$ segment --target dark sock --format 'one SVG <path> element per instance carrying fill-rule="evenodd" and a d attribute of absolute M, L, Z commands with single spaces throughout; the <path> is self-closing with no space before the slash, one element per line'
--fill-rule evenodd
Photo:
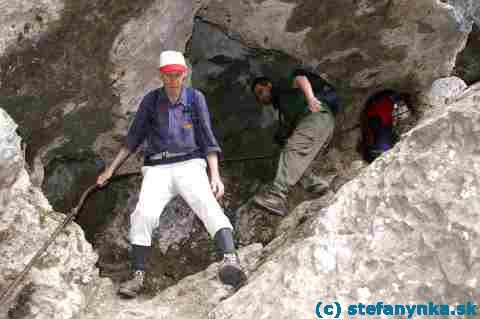
<path fill-rule="evenodd" d="M 145 265 L 147 256 L 150 250 L 150 246 L 149 246 L 132 245 L 133 261 L 134 265 L 134 270 L 140 270 L 145 271 Z"/>
<path fill-rule="evenodd" d="M 234 253 L 235 251 L 235 245 L 233 239 L 233 234 L 231 229 L 229 228 L 223 228 L 219 230 L 218 230 L 215 235 L 214 237 L 217 248 L 223 258 L 223 254 L 228 253 Z"/>

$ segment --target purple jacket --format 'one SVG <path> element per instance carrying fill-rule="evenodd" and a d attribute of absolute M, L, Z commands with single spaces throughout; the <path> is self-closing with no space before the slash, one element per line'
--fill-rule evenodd
<path fill-rule="evenodd" d="M 189 107 L 197 108 L 193 113 L 187 105 L 187 89 L 184 87 L 178 100 L 175 104 L 171 104 L 163 88 L 159 88 L 147 93 L 140 104 L 134 120 L 129 130 L 126 138 L 125 145 L 132 153 L 139 147 L 146 138 L 147 144 L 147 148 L 145 153 L 145 157 L 165 151 L 176 153 L 198 153 L 204 155 L 213 152 L 221 152 L 219 145 L 212 131 L 211 126 L 210 116 L 204 95 L 199 90 L 194 90 L 195 95 L 194 99 L 195 103 Z M 195 128 L 192 120 L 194 116 L 198 117 Z"/>

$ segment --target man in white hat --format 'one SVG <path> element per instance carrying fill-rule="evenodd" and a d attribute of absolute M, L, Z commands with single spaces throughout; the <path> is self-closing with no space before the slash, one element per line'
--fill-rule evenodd
<path fill-rule="evenodd" d="M 132 245 L 134 272 L 133 279 L 122 283 L 119 292 L 134 298 L 143 287 L 146 254 L 150 251 L 152 231 L 158 226 L 160 216 L 166 204 L 177 194 L 181 195 L 201 220 L 223 256 L 223 260 L 219 270 L 219 277 L 223 283 L 235 286 L 240 285 L 246 278 L 236 254 L 233 239 L 233 227 L 217 201 L 224 193 L 224 187 L 218 170 L 218 154 L 221 150 L 211 128 L 210 117 L 204 95 L 200 91 L 183 86 L 188 70 L 183 54 L 176 51 L 163 51 L 160 56 L 159 72 L 164 86 L 148 93 L 141 102 L 133 122 L 128 132 L 125 143 L 112 163 L 97 179 L 97 185 L 104 186 L 114 173 L 133 152 L 146 140 L 147 146 L 142 172 L 143 180 L 138 202 L 131 216 L 130 241 Z"/>

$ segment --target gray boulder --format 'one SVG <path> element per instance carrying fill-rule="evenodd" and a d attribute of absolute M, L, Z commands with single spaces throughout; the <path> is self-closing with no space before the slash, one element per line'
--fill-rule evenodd
<path fill-rule="evenodd" d="M 0 259 L 0 291 L 3 293 L 7 287 L 20 273 L 65 216 L 54 211 L 40 190 L 32 186 L 24 164 L 23 152 L 20 147 L 20 139 L 15 131 L 17 126 L 4 110 L 0 108 Z M 85 240 L 83 230 L 73 222 L 61 233 L 35 265 L 6 305 L 2 305 L 1 318 L 46 318 L 73 319 L 86 304 L 87 295 L 98 274 L 95 264 L 97 257 L 89 243 Z"/>
<path fill-rule="evenodd" d="M 339 84 L 353 88 L 365 88 L 399 84 L 426 87 L 436 78 L 448 75 L 454 66 L 456 53 L 463 48 L 472 24 L 467 24 L 468 28 L 461 28 L 458 22 L 465 10 L 454 10 L 456 5 L 449 5 L 436 0 L 416 1 L 366 1 L 305 2 L 300 4 L 296 1 L 231 1 L 213 0 L 200 14 L 204 19 L 222 27 L 233 38 L 238 39 L 252 47 L 270 50 L 278 50 L 300 59 L 308 66 L 315 68 L 321 73 L 325 74 Z"/>
<path fill-rule="evenodd" d="M 422 93 L 421 98 L 422 102 L 428 106 L 432 106 L 443 107 L 451 103 L 463 93 L 467 88 L 467 84 L 461 79 L 457 77 L 448 77 L 435 80 L 429 89 Z"/>

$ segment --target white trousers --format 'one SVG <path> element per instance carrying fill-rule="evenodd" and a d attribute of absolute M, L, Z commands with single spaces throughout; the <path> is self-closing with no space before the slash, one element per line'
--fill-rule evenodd
<path fill-rule="evenodd" d="M 193 211 L 201 220 L 212 238 L 219 229 L 226 228 L 234 229 L 229 220 L 224 214 L 211 189 L 206 170 L 207 165 L 205 159 L 192 159 L 183 162 L 161 165 L 142 167 L 143 179 L 138 202 L 134 211 L 130 217 L 131 224 L 130 231 L 130 240 L 131 244 L 144 246 L 151 246 L 151 238 L 153 230 L 159 225 L 159 219 L 165 206 L 172 198 L 178 194 L 186 201 Z"/>

